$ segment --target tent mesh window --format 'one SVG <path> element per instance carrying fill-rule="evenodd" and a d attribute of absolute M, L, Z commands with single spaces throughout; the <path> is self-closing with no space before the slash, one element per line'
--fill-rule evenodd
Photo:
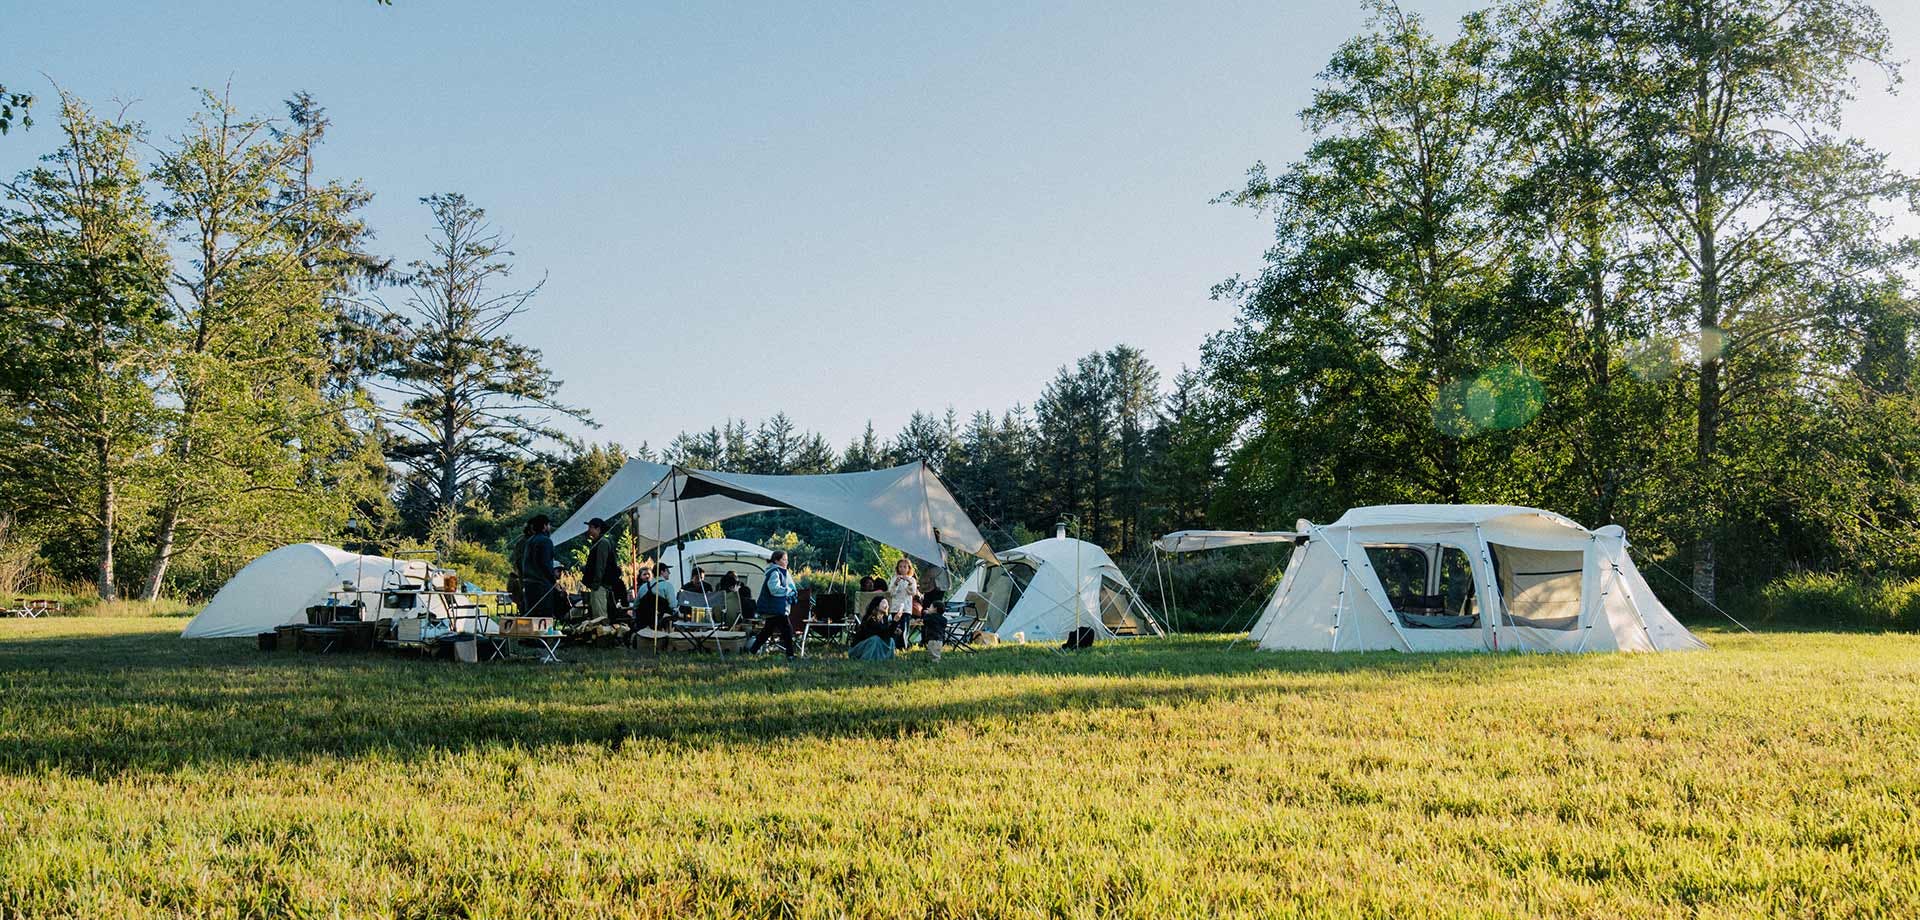
<path fill-rule="evenodd" d="M 1447 594 L 1442 589 L 1447 575 L 1444 560 L 1440 571 L 1435 571 L 1433 563 L 1442 547 L 1431 545 L 1365 544 L 1368 560 L 1386 593 L 1402 626 L 1415 629 L 1457 629 L 1474 628 L 1479 624 L 1477 615 L 1457 613 L 1449 606 Z"/>
<path fill-rule="evenodd" d="M 1584 552 L 1544 550 L 1502 545 L 1492 545 L 1496 551 L 1494 560 L 1498 582 L 1505 605 L 1505 621 L 1511 625 L 1554 630 L 1577 629 L 1582 600 L 1581 593 Z"/>
<path fill-rule="evenodd" d="M 1470 560 L 1464 551 L 1456 547 L 1447 546 L 1440 548 L 1440 560 L 1438 576 L 1438 594 L 1442 600 L 1445 615 L 1467 618 L 1470 622 L 1465 625 L 1478 627 L 1479 611 L 1475 588 L 1475 581 Z"/>

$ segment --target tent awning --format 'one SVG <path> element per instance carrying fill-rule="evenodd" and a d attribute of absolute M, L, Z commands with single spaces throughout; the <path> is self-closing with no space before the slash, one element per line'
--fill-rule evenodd
<path fill-rule="evenodd" d="M 1155 548 L 1168 553 L 1185 553 L 1231 547 L 1296 541 L 1300 534 L 1291 532 L 1210 531 L 1187 530 L 1167 534 L 1153 541 Z"/>
<path fill-rule="evenodd" d="M 585 522 L 592 517 L 610 518 L 631 511 L 636 516 L 639 549 L 647 551 L 707 525 L 743 515 L 782 508 L 802 511 L 840 525 L 930 563 L 944 565 L 944 546 L 990 561 L 995 558 L 984 537 L 941 482 L 924 463 L 858 473 L 802 475 L 759 475 L 696 470 L 632 460 L 552 534 L 557 542 L 585 533 Z"/>

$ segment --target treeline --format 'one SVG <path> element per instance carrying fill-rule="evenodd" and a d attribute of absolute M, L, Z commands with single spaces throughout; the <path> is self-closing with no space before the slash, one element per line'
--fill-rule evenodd
<path fill-rule="evenodd" d="M 857 472 L 923 461 L 932 466 L 996 546 L 1017 545 L 1051 533 L 1063 521 L 1086 538 L 1120 550 L 1137 548 L 1165 529 L 1204 524 L 1219 475 L 1219 457 L 1227 439 L 1217 417 L 1210 416 L 1199 374 L 1182 370 L 1165 393 L 1159 373 L 1138 348 L 1121 345 L 1062 367 L 1029 407 L 1018 404 L 997 414 L 980 410 L 963 419 L 950 407 L 942 413 L 915 412 L 897 433 L 882 437 L 869 422 L 863 432 L 838 450 L 819 433 L 801 431 L 785 412 L 757 422 L 730 419 L 703 432 L 681 432 L 657 453 L 643 444 L 632 455 L 702 469 L 767 474 Z M 848 542 L 844 532 L 798 514 L 767 514 L 726 524 L 728 535 L 753 540 L 791 531 L 804 543 L 801 560 L 831 564 L 843 554 L 872 553 Z M 616 444 L 518 469 L 499 484 L 531 507 L 556 493 L 517 484 L 592 456 L 611 457 L 625 452 Z M 491 509 L 496 516 L 514 517 L 517 506 L 504 503 Z"/>
<path fill-rule="evenodd" d="M 1206 346 L 1207 383 L 1236 433 L 1213 512 L 1220 523 L 1276 526 L 1374 502 L 1509 502 L 1551 508 L 1588 524 L 1622 522 L 1642 554 L 1667 563 L 1705 597 L 1805 568 L 1881 576 L 1919 574 L 1920 410 L 1913 387 L 1917 305 L 1908 281 L 1918 250 L 1889 219 L 1920 204 L 1920 187 L 1840 126 L 1858 72 L 1889 80 L 1896 72 L 1885 27 L 1870 5 L 1852 0 L 1683 0 L 1667 3 L 1518 0 L 1466 17 L 1449 40 L 1390 3 L 1376 2 L 1369 30 L 1343 45 L 1326 66 L 1303 120 L 1313 139 L 1303 157 L 1278 169 L 1258 165 L 1226 200 L 1271 214 L 1277 237 L 1260 272 L 1220 287 L 1241 308 L 1237 323 Z"/>
<path fill-rule="evenodd" d="M 581 413 L 554 400 L 558 388 L 535 351 L 517 344 L 504 329 L 538 291 L 510 289 L 508 255 L 480 209 L 456 193 L 423 199 L 434 225 L 421 258 L 403 265 L 375 251 L 362 213 L 372 194 L 358 183 L 325 176 L 326 112 L 306 94 L 296 94 L 277 118 L 245 113 L 220 94 L 204 93 L 199 110 L 174 138 L 149 148 L 146 128 L 122 114 L 102 115 L 72 95 L 59 95 L 53 150 L 0 191 L 0 509 L 8 558 L 32 555 L 56 578 L 90 580 L 101 598 L 208 593 L 242 560 L 288 540 L 315 539 L 391 547 L 409 537 L 449 543 L 461 513 L 501 464 L 529 456 L 559 436 L 547 419 Z"/>

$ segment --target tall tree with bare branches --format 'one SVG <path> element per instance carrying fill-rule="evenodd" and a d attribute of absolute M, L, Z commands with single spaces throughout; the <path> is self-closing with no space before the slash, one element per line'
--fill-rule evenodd
<path fill-rule="evenodd" d="M 410 263 L 404 301 L 387 315 L 389 347 L 377 385 L 394 399 L 385 414 L 391 438 L 387 455 L 409 471 L 407 486 L 428 512 L 440 513 L 459 508 L 499 464 L 530 455 L 540 442 L 567 439 L 554 425 L 559 416 L 591 423 L 585 411 L 562 404 L 557 397 L 561 382 L 546 368 L 540 351 L 515 340 L 506 329 L 529 309 L 542 284 L 515 290 L 504 285 L 512 272 L 502 235 L 487 221 L 485 211 L 457 192 L 422 198 L 432 214 L 431 257 Z"/>

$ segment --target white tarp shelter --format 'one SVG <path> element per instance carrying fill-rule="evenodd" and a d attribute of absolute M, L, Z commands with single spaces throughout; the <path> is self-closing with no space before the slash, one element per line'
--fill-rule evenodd
<path fill-rule="evenodd" d="M 619 515 L 633 512 L 639 551 L 647 551 L 707 525 L 750 513 L 782 509 L 803 511 L 853 530 L 923 561 L 944 567 L 944 546 L 990 561 L 995 558 L 985 539 L 936 475 L 923 462 L 867 472 L 807 475 L 762 475 L 702 471 L 631 460 L 552 535 L 556 543 L 584 534 L 587 520 L 597 516 L 610 521 Z"/>
<path fill-rule="evenodd" d="M 681 566 L 682 554 L 680 545 L 670 545 L 659 552 L 659 562 L 681 582 L 690 579 L 693 568 L 701 567 L 710 582 L 718 583 L 724 573 L 733 572 L 757 597 L 764 584 L 772 550 L 744 541 L 725 538 L 710 538 L 687 541 L 684 545 L 685 565 Z"/>
<path fill-rule="evenodd" d="M 1250 637 L 1263 649 L 1444 651 L 1650 651 L 1706 648 L 1655 597 L 1629 555 L 1625 533 L 1615 524 L 1591 531 L 1560 515 L 1531 508 L 1494 505 L 1392 505 L 1351 509 L 1330 526 L 1298 521 L 1298 539 L 1281 580 L 1254 626 Z"/>
<path fill-rule="evenodd" d="M 356 554 L 327 544 L 302 543 L 284 546 L 257 557 L 235 574 L 185 627 L 182 638 L 247 637 L 272 630 L 281 625 L 306 623 L 306 608 L 326 603 L 331 592 L 351 585 L 367 608 L 367 618 L 415 617 L 422 612 L 419 608 L 387 609 L 382 603 L 384 590 L 421 586 L 431 572 L 426 560 L 405 560 Z M 425 594 L 427 611 L 445 619 L 449 616 L 446 595 Z M 457 595 L 453 603 L 464 603 Z"/>
<path fill-rule="evenodd" d="M 1065 639 L 1076 627 L 1091 627 L 1100 638 L 1164 636 L 1164 629 L 1105 551 L 1093 543 L 1057 536 L 999 553 L 999 564 L 983 564 L 975 568 L 948 599 L 965 603 L 971 615 L 983 617 L 982 628 L 1007 641 L 1022 633 L 1028 641 L 1056 641 Z"/>

